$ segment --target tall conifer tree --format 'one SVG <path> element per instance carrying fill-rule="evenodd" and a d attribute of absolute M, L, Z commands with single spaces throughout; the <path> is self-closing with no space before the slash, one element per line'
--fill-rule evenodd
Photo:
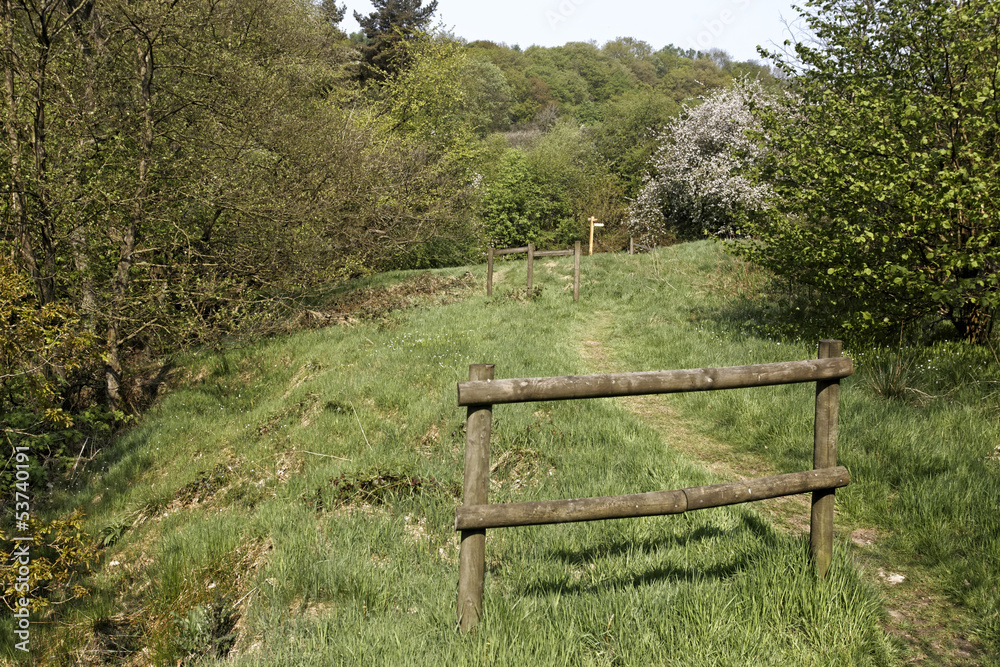
<path fill-rule="evenodd" d="M 426 28 L 437 8 L 437 0 L 433 0 L 426 6 L 422 6 L 422 0 L 372 0 L 375 11 L 366 16 L 354 11 L 354 16 L 364 32 L 367 42 L 362 48 L 362 67 L 359 75 L 362 82 L 372 79 L 382 80 L 387 73 L 397 70 L 405 59 L 405 49 L 402 44 L 415 32 Z"/>

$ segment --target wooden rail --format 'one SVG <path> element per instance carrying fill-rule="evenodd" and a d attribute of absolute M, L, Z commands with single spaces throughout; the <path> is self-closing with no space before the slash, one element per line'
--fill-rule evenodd
<path fill-rule="evenodd" d="M 500 249 L 488 248 L 487 296 L 492 296 L 493 286 L 493 269 L 495 257 L 504 255 L 526 253 L 528 257 L 527 268 L 527 291 L 530 296 L 533 284 L 533 266 L 535 257 L 574 256 L 574 273 L 573 296 L 574 301 L 579 301 L 580 279 L 580 267 L 581 243 L 576 241 L 574 249 L 564 250 L 536 251 L 533 244 L 524 247 Z"/>
<path fill-rule="evenodd" d="M 688 392 L 756 387 L 840 379 L 853 374 L 853 363 L 848 357 L 731 367 L 596 375 L 458 382 L 458 402 L 459 406 L 609 397 Z"/>
<path fill-rule="evenodd" d="M 466 443 L 463 505 L 456 508 L 454 529 L 461 532 L 457 615 L 461 630 L 468 631 L 481 619 L 485 569 L 485 541 L 486 529 L 672 514 L 803 493 L 812 493 L 810 551 L 819 577 L 825 577 L 832 560 L 834 491 L 850 483 L 847 469 L 836 464 L 839 380 L 854 372 L 851 360 L 842 356 L 841 341 L 825 340 L 820 341 L 818 359 L 734 367 L 562 377 L 493 380 L 493 365 L 471 365 L 469 381 L 458 384 L 458 404 L 467 407 Z M 629 495 L 489 505 L 488 498 L 493 404 L 577 399 L 769 386 L 805 382 L 817 382 L 813 470 L 729 483 Z"/>
<path fill-rule="evenodd" d="M 457 508 L 454 529 L 458 531 L 505 527 L 577 522 L 608 519 L 679 514 L 693 510 L 710 508 L 848 486 L 849 474 L 846 468 L 839 466 L 752 480 L 675 490 L 616 496 L 533 502 L 461 506 Z"/>

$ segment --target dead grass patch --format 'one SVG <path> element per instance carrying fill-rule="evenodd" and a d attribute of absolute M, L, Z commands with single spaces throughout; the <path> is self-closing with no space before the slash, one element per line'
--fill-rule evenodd
<path fill-rule="evenodd" d="M 386 287 L 372 288 L 368 287 L 348 291 L 333 297 L 324 308 L 304 309 L 295 319 L 296 325 L 304 327 L 318 327 L 339 324 L 350 325 L 362 320 L 379 320 L 394 311 L 424 306 L 446 305 L 466 298 L 477 286 L 477 281 L 469 271 L 460 276 L 442 276 L 429 273 L 421 273 Z"/>

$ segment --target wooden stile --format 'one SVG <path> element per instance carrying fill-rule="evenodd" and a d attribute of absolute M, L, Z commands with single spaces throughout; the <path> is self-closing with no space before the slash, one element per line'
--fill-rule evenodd
<path fill-rule="evenodd" d="M 581 252 L 581 242 L 577 241 L 574 247 L 574 273 L 573 298 L 575 302 L 579 301 L 580 285 Z"/>
<path fill-rule="evenodd" d="M 487 295 L 488 297 L 492 296 L 493 286 L 493 270 L 495 250 L 492 246 L 488 250 L 487 286 Z"/>
<path fill-rule="evenodd" d="M 528 250 L 528 246 L 523 246 L 525 247 L 509 248 L 496 250 L 495 255 L 502 255 L 515 254 L 526 253 Z"/>
<path fill-rule="evenodd" d="M 839 379 L 832 378 L 817 381 L 814 432 L 814 469 L 828 468 L 836 465 L 839 407 Z M 825 577 L 832 561 L 835 491 L 831 489 L 813 491 L 811 511 L 810 551 L 819 576 Z M 819 359 L 842 359 L 842 341 L 830 340 L 819 341 Z"/>
<path fill-rule="evenodd" d="M 486 505 L 488 499 L 490 444 L 492 425 L 492 407 L 488 405 L 469 406 L 467 414 L 465 464 L 463 488 L 463 503 L 467 505 Z M 467 631 L 475 625 L 481 616 L 485 569 L 485 529 L 461 531 L 459 566 L 458 621 L 461 629 Z M 493 377 L 494 365 L 470 365 L 470 380 L 486 380 Z"/>
<path fill-rule="evenodd" d="M 533 275 L 534 253 L 534 245 L 529 243 L 527 253 L 527 284 L 526 293 L 528 298 L 530 298 L 533 285 Z"/>
<path fill-rule="evenodd" d="M 536 257 L 574 256 L 574 301 L 579 301 L 580 273 L 580 264 L 581 246 L 580 242 L 576 242 L 573 250 L 566 250 L 535 251 L 533 243 L 523 247 L 500 249 L 488 248 L 487 277 L 486 276 L 487 296 L 491 298 L 493 291 L 493 278 L 495 257 L 503 255 L 527 253 L 527 292 L 529 297 L 533 287 L 533 264 Z"/>

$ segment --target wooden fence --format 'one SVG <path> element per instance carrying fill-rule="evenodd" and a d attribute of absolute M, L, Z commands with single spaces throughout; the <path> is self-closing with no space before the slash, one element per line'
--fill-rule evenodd
<path fill-rule="evenodd" d="M 533 244 L 524 247 L 500 249 L 489 248 L 488 253 L 487 286 L 487 296 L 492 296 L 493 286 L 493 269 L 495 256 L 512 254 L 527 253 L 527 290 L 529 297 L 533 286 L 533 270 L 534 258 L 539 257 L 566 256 L 574 255 L 574 270 L 573 297 L 574 301 L 579 301 L 580 280 L 581 242 L 576 242 L 573 250 L 536 251 Z"/>
<path fill-rule="evenodd" d="M 633 255 L 638 250 L 642 250 L 648 252 L 652 252 L 655 248 L 648 246 L 642 245 L 635 243 L 634 237 L 630 237 L 629 255 Z"/>
<path fill-rule="evenodd" d="M 493 380 L 494 365 L 470 365 L 469 382 L 458 383 L 458 404 L 467 408 L 463 504 L 456 509 L 455 530 L 461 532 L 457 615 L 461 630 L 470 630 L 481 618 L 485 571 L 485 529 L 671 514 L 803 493 L 812 492 L 810 550 L 819 575 L 824 578 L 832 561 L 833 538 L 834 490 L 850 483 L 847 469 L 836 464 L 840 380 L 854 372 L 852 360 L 842 356 L 841 341 L 824 340 L 819 343 L 819 359 L 736 367 L 580 376 Z M 673 393 L 781 385 L 816 381 L 814 470 L 709 486 L 617 496 L 488 505 L 492 411 L 495 404 Z"/>

